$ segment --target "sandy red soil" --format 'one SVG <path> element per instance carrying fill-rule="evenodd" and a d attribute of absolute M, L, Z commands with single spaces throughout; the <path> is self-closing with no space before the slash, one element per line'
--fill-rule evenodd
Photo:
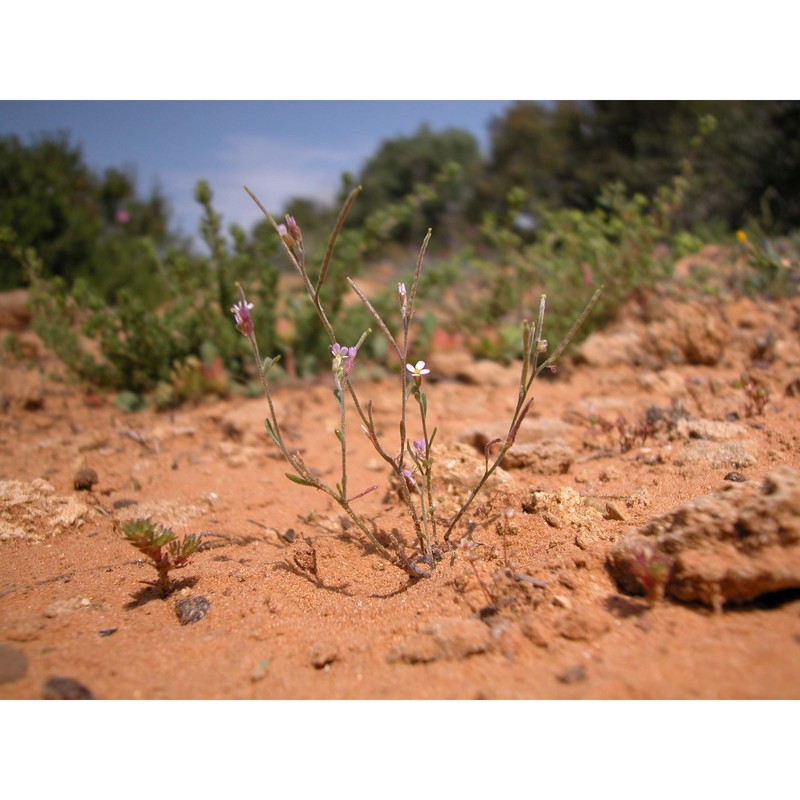
<path fill-rule="evenodd" d="M 382 557 L 342 520 L 341 511 L 325 495 L 288 482 L 285 465 L 264 430 L 265 401 L 233 398 L 167 412 L 127 413 L 76 385 L 39 378 L 54 365 L 47 352 L 3 363 L 0 426 L 0 481 L 29 497 L 16 506 L 5 494 L 0 563 L 0 643 L 8 660 L 23 656 L 24 667 L 0 685 L 0 699 L 42 697 L 53 675 L 74 679 L 100 699 L 503 698 L 800 698 L 800 593 L 791 590 L 718 610 L 669 598 L 652 606 L 642 596 L 625 594 L 607 571 L 606 556 L 615 543 L 659 514 L 720 488 L 731 471 L 757 482 L 780 464 L 800 471 L 798 302 L 765 303 L 741 299 L 650 300 L 608 332 L 631 351 L 621 360 L 606 341 L 588 362 L 567 358 L 556 376 L 537 382 L 534 405 L 517 441 L 571 453 L 562 473 L 530 462 L 507 469 L 507 482 L 488 491 L 467 517 L 472 544 L 447 551 L 431 577 L 415 581 Z M 429 354 L 429 414 L 443 449 L 459 442 L 481 464 L 473 432 L 506 426 L 515 401 L 518 365 L 471 364 L 464 353 L 439 350 Z M 325 479 L 335 483 L 339 454 L 330 375 L 311 381 L 282 383 L 274 394 L 290 441 Z M 590 420 L 626 418 L 632 428 L 652 408 L 681 409 L 688 418 L 737 422 L 744 462 L 695 451 L 692 435 L 663 427 L 624 450 L 617 430 L 604 432 Z M 121 537 L 122 524 L 136 517 L 149 517 L 180 534 L 203 533 L 206 547 L 175 573 L 175 591 L 163 600 L 151 585 L 156 571 Z M 411 544 L 413 537 L 382 464 L 354 425 L 351 486 L 378 484 L 381 488 L 356 502 L 368 517 Z M 389 441 L 397 429 L 397 378 L 368 378 L 357 371 L 352 376 L 363 396 L 373 398 L 378 425 Z M 577 492 L 581 511 L 560 516 L 529 507 L 532 491 L 560 493 Z M 175 602 L 200 595 L 209 601 L 208 613 L 196 623 L 180 624 Z M 748 371 L 770 394 L 757 414 L 735 381 Z M 99 478 L 90 491 L 75 491 L 75 474 L 86 467 Z M 442 480 L 443 509 L 455 490 Z M 317 572 L 308 567 L 312 548 Z"/>

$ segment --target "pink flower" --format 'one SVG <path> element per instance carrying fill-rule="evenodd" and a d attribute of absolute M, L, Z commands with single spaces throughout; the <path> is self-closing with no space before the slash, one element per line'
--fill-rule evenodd
<path fill-rule="evenodd" d="M 409 487 L 416 487 L 417 484 L 412 472 L 407 469 L 403 469 L 402 474 L 407 483 Z"/>
<path fill-rule="evenodd" d="M 247 302 L 242 293 L 242 299 L 237 303 L 232 306 L 231 311 L 234 315 L 236 327 L 243 335 L 248 336 L 254 332 L 254 325 L 250 313 L 254 306 L 252 303 Z"/>
<path fill-rule="evenodd" d="M 329 347 L 332 357 L 332 368 L 334 372 L 343 371 L 345 375 L 351 372 L 357 353 L 357 348 L 342 346 L 338 343 L 334 343 Z"/>

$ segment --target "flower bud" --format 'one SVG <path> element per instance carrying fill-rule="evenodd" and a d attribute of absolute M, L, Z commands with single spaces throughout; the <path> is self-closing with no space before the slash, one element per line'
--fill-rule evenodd
<path fill-rule="evenodd" d="M 244 336 L 251 336 L 254 332 L 254 324 L 249 311 L 254 307 L 252 303 L 247 302 L 242 293 L 242 298 L 239 303 L 233 305 L 230 312 L 234 314 L 236 327 Z"/>
<path fill-rule="evenodd" d="M 303 239 L 301 230 L 294 217 L 288 214 L 286 216 L 286 223 L 289 235 L 298 243 L 301 244 Z"/>
<path fill-rule="evenodd" d="M 290 234 L 288 230 L 286 225 L 282 224 L 278 224 L 278 232 L 284 243 L 290 250 L 294 248 L 295 244 L 295 240 Z"/>

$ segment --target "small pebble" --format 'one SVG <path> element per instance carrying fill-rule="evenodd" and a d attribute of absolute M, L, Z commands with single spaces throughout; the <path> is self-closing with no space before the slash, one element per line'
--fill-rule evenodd
<path fill-rule="evenodd" d="M 726 474 L 724 478 L 725 481 L 736 482 L 745 482 L 746 478 L 741 472 L 733 471 Z"/>
<path fill-rule="evenodd" d="M 334 647 L 318 645 L 310 652 L 310 660 L 314 668 L 320 670 L 330 666 L 330 665 L 339 660 L 339 653 Z"/>
<path fill-rule="evenodd" d="M 119 628 L 111 628 L 109 629 L 100 630 L 98 634 L 102 637 L 107 637 L 115 633 L 118 629 Z"/>
<path fill-rule="evenodd" d="M 48 700 L 92 700 L 96 699 L 93 693 L 86 687 L 75 679 L 67 677 L 54 676 L 49 678 L 43 686 L 42 695 L 43 699 Z"/>
<path fill-rule="evenodd" d="M 75 473 L 73 480 L 74 489 L 77 491 L 91 491 L 94 485 L 98 483 L 99 479 L 95 470 L 90 468 L 84 468 Z"/>
<path fill-rule="evenodd" d="M 250 678 L 252 682 L 257 682 L 262 680 L 266 677 L 269 666 L 269 659 L 267 658 L 259 662 L 259 663 L 251 673 Z"/>
<path fill-rule="evenodd" d="M 21 652 L 9 646 L 0 644 L 0 683 L 12 682 L 21 678 L 27 673 L 28 665 L 27 657 Z"/>
<path fill-rule="evenodd" d="M 177 600 L 175 604 L 175 612 L 180 622 L 184 625 L 193 623 L 202 619 L 207 613 L 210 607 L 210 603 L 207 598 L 200 596 L 188 597 Z"/>
<path fill-rule="evenodd" d="M 612 502 L 607 502 L 605 508 L 606 513 L 609 518 L 614 520 L 621 521 L 625 521 L 626 518 L 622 511 L 619 509 L 617 505 Z"/>
<path fill-rule="evenodd" d="M 127 507 L 134 506 L 138 504 L 137 500 L 125 498 L 120 499 L 115 501 L 111 506 L 115 509 L 122 509 Z"/>
<path fill-rule="evenodd" d="M 279 534 L 280 538 L 286 542 L 290 544 L 295 541 L 296 537 L 296 533 L 293 528 L 289 528 L 283 533 Z"/>
<path fill-rule="evenodd" d="M 556 677 L 561 683 L 570 684 L 580 682 L 586 680 L 588 677 L 588 673 L 586 669 L 581 663 L 570 668 Z"/>

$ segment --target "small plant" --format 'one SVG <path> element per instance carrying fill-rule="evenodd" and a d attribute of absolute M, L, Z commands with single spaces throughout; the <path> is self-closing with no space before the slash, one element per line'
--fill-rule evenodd
<path fill-rule="evenodd" d="M 794 252 L 794 258 L 787 254 L 781 253 L 773 242 L 766 238 L 761 238 L 758 243 L 752 240 L 744 230 L 737 230 L 736 240 L 746 253 L 748 264 L 752 271 L 752 275 L 745 283 L 745 289 L 751 289 L 774 296 L 784 296 L 792 294 L 797 289 L 797 275 L 800 264 Z"/>
<path fill-rule="evenodd" d="M 659 552 L 650 542 L 642 542 L 634 545 L 630 553 L 630 569 L 642 587 L 651 606 L 662 600 L 674 566 L 674 560 L 668 556 Z"/>
<path fill-rule="evenodd" d="M 211 189 L 205 181 L 199 181 L 194 196 L 203 209 L 201 233 L 210 255 L 198 257 L 183 248 L 159 252 L 148 238 L 147 260 L 134 252 L 126 256 L 137 265 L 127 271 L 138 275 L 146 266 L 153 275 L 146 294 L 137 285 L 123 282 L 110 299 L 98 288 L 101 284 L 84 276 L 71 284 L 58 277 L 48 277 L 46 265 L 32 248 L 21 248 L 11 232 L 0 230 L 0 250 L 6 250 L 22 265 L 29 278 L 34 328 L 44 341 L 77 377 L 93 385 L 145 395 L 158 391 L 157 405 L 168 405 L 226 391 L 227 375 L 244 382 L 248 377 L 249 356 L 246 347 L 229 325 L 227 310 L 234 299 L 231 274 L 253 278 L 253 291 L 259 302 L 259 325 L 270 347 L 275 347 L 278 270 L 266 259 L 277 246 L 273 239 L 248 238 L 235 224 L 229 230 L 231 242 L 225 237 L 220 216 L 213 208 Z M 88 348 L 85 336 L 96 342 Z"/>
<path fill-rule="evenodd" d="M 770 393 L 768 388 L 758 383 L 749 374 L 743 374 L 738 381 L 733 382 L 733 387 L 741 389 L 744 391 L 746 398 L 744 406 L 744 413 L 745 417 L 749 418 L 762 415 L 770 397 Z"/>
<path fill-rule="evenodd" d="M 621 453 L 627 453 L 638 445 L 643 447 L 647 441 L 660 433 L 668 433 L 674 429 L 678 420 L 686 415 L 681 403 L 674 401 L 667 410 L 652 405 L 641 416 L 638 422 L 632 422 L 623 414 L 619 414 L 614 422 L 596 414 L 589 417 L 576 415 L 590 425 L 589 434 L 596 435 L 601 434 L 606 437 L 611 450 L 617 449 Z"/>
<path fill-rule="evenodd" d="M 339 414 L 339 425 L 335 432 L 341 453 L 340 479 L 331 486 L 306 465 L 300 453 L 289 448 L 275 410 L 268 375 L 278 358 L 261 358 L 251 311 L 255 305 L 247 300 L 243 288 L 239 285 L 240 300 L 231 308 L 237 328 L 250 344 L 270 411 L 265 428 L 293 470 L 285 475 L 293 482 L 324 492 L 341 507 L 355 526 L 384 558 L 407 572 L 412 578 L 429 577 L 460 520 L 514 443 L 520 427 L 533 402 L 529 395 L 534 379 L 557 360 L 598 299 L 599 289 L 560 344 L 547 357 L 548 342 L 542 337 L 546 298 L 541 298 L 537 323 L 522 322 L 522 363 L 517 402 L 505 438 L 495 439 L 484 447 L 485 470 L 461 508 L 450 520 L 440 520 L 433 485 L 437 428 L 430 425 L 424 383 L 431 370 L 419 356 L 412 358 L 411 327 L 424 256 L 432 233 L 429 229 L 420 250 L 412 281 L 397 283 L 395 307 L 400 319 L 397 335 L 355 282 L 347 277 L 348 285 L 367 310 L 397 359 L 399 370 L 399 409 L 398 440 L 392 445 L 385 442 L 375 426 L 372 402 L 363 403 L 351 376 L 361 348 L 372 329 L 365 330 L 353 346 L 340 343 L 323 302 L 322 290 L 327 278 L 336 241 L 360 187 L 350 193 L 335 224 L 318 274 L 313 278 L 307 269 L 302 231 L 294 218 L 287 214 L 285 224 L 278 224 L 251 191 L 244 187 L 272 225 L 301 280 L 327 341 L 334 386 L 333 391 Z M 379 487 L 371 486 L 351 492 L 348 469 L 348 421 L 353 410 L 362 431 L 393 474 L 416 535 L 416 552 L 409 555 L 397 534 L 384 534 L 356 508 L 355 501 Z M 410 434 L 414 410 L 417 417 L 417 434 Z"/>
<path fill-rule="evenodd" d="M 157 527 L 148 519 L 139 519 L 124 525 L 124 538 L 151 560 L 158 573 L 158 586 L 163 598 L 172 591 L 169 574 L 172 570 L 181 568 L 187 564 L 190 557 L 196 553 L 200 546 L 200 538 L 194 534 L 187 535 L 180 541 L 169 528 Z"/>

